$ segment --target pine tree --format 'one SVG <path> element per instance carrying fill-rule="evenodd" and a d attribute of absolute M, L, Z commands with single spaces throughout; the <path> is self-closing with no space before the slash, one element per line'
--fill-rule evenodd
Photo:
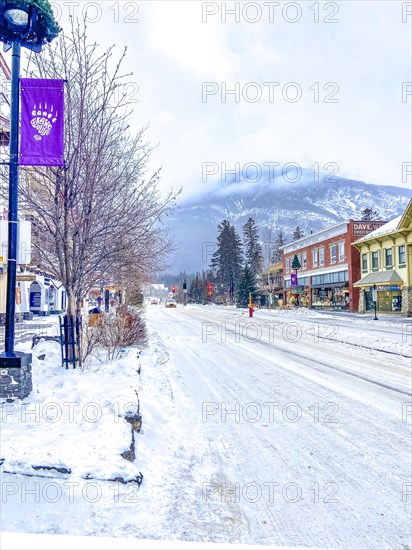
<path fill-rule="evenodd" d="M 294 241 L 298 240 L 304 236 L 304 233 L 302 229 L 298 226 L 297 225 L 293 233 L 293 241 Z"/>
<path fill-rule="evenodd" d="M 216 281 L 223 283 L 235 283 L 239 278 L 242 266 L 242 244 L 234 226 L 231 225 L 227 220 L 223 220 L 218 227 L 217 247 L 215 253 L 213 254 L 210 267 L 216 275 Z"/>
<path fill-rule="evenodd" d="M 262 248 L 259 241 L 258 230 L 255 220 L 250 217 L 243 227 L 243 239 L 245 259 L 245 264 L 251 271 L 254 277 L 262 271 L 263 267 L 263 259 Z"/>
<path fill-rule="evenodd" d="M 188 292 L 190 300 L 192 300 L 196 302 L 203 302 L 204 298 L 205 298 L 204 289 L 203 278 L 201 278 L 199 273 L 196 273 L 196 275 L 191 284 Z"/>
<path fill-rule="evenodd" d="M 282 230 L 279 230 L 277 237 L 274 244 L 272 256 L 271 260 L 273 265 L 274 264 L 281 263 L 283 258 L 283 252 L 282 247 L 286 244 L 284 238 L 284 234 Z"/>
<path fill-rule="evenodd" d="M 361 213 L 362 216 L 361 219 L 363 221 L 380 220 L 381 218 L 379 214 L 371 208 L 365 208 Z"/>
<path fill-rule="evenodd" d="M 246 265 L 243 269 L 237 286 L 237 302 L 240 307 L 247 307 L 249 303 L 249 293 L 252 293 L 252 301 L 254 302 L 256 298 L 256 293 L 257 291 L 255 283 L 255 278 L 253 273 L 251 269 Z"/>

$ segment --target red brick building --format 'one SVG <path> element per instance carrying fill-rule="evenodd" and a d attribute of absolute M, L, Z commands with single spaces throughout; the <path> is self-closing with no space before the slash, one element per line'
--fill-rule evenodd
<path fill-rule="evenodd" d="M 359 290 L 352 285 L 360 279 L 361 271 L 359 251 L 350 244 L 386 223 L 385 221 L 359 221 L 349 220 L 309 235 L 284 246 L 283 251 L 284 292 L 286 303 L 293 304 L 298 300 L 299 305 L 322 309 L 347 309 L 354 312 L 358 312 Z M 292 262 L 296 254 L 301 266 L 297 273 L 297 285 L 292 285 L 291 276 L 296 272 L 292 267 Z"/>

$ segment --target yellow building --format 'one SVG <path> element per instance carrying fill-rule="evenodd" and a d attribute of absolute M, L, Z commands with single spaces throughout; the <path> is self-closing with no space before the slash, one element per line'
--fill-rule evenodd
<path fill-rule="evenodd" d="M 412 316 L 412 199 L 403 214 L 353 243 L 360 253 L 361 268 L 362 278 L 353 285 L 361 288 L 359 306 L 359 312 L 363 313 L 374 309 L 373 290 L 377 292 L 377 311 L 397 313 L 408 317 Z"/>

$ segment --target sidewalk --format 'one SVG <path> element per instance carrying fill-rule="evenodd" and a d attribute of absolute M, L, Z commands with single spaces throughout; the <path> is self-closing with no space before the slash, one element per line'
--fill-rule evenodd
<path fill-rule="evenodd" d="M 368 321 L 374 319 L 374 313 L 370 312 L 363 314 L 344 311 L 338 311 L 316 310 L 317 313 L 319 313 L 331 316 L 335 316 L 351 318 L 360 319 Z M 397 323 L 403 323 L 407 322 L 412 323 L 412 317 L 407 317 L 401 316 L 397 314 L 389 314 L 382 312 L 377 312 L 377 316 L 378 320 L 376 322 L 380 321 L 379 320 L 392 322 Z"/>

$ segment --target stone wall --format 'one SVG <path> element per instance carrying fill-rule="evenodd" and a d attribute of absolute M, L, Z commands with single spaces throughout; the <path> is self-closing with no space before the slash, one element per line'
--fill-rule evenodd
<path fill-rule="evenodd" d="M 402 304 L 401 315 L 407 317 L 411 317 L 412 315 L 412 288 L 411 286 L 409 287 L 403 287 L 402 292 Z"/>
<path fill-rule="evenodd" d="M 17 399 L 23 399 L 31 393 L 32 389 L 32 358 L 31 354 L 19 354 L 19 356 L 15 358 L 4 358 L 4 356 L 0 356 L 0 399 L 14 400 Z"/>
<path fill-rule="evenodd" d="M 366 306 L 365 293 L 364 289 L 361 289 L 359 292 L 358 311 L 358 313 L 365 313 L 366 311 Z"/>

